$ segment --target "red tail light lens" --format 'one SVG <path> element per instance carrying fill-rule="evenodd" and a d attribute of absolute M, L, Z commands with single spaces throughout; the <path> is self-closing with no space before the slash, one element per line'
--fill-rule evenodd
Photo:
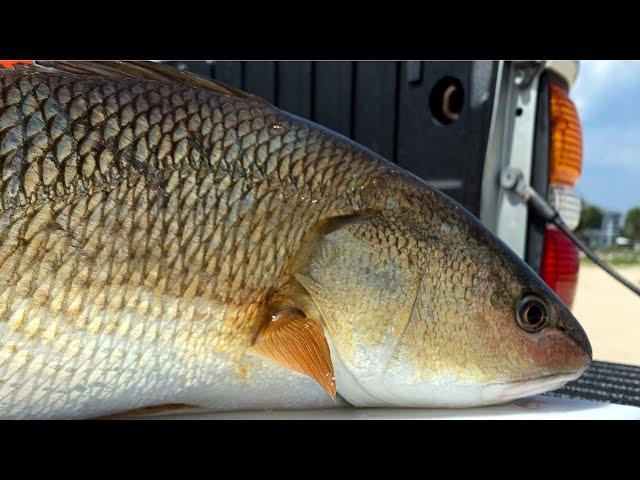
<path fill-rule="evenodd" d="M 578 225 L 580 213 L 580 199 L 572 189 L 581 174 L 583 157 L 582 144 L 582 132 L 578 113 L 574 104 L 571 100 L 566 86 L 551 81 L 550 88 L 550 123 L 549 200 L 560 213 L 562 219 L 573 229 Z M 547 227 L 545 235 L 540 273 L 545 282 L 554 290 L 567 306 L 571 308 L 574 300 L 578 278 L 579 260 L 577 248 L 564 233 L 552 227 Z"/>
<path fill-rule="evenodd" d="M 541 269 L 541 276 L 545 281 L 556 293 L 569 308 L 573 305 L 577 283 L 579 267 L 579 259 L 576 247 L 564 233 L 552 227 L 548 227 L 545 233 L 543 252 L 543 259 Z"/>

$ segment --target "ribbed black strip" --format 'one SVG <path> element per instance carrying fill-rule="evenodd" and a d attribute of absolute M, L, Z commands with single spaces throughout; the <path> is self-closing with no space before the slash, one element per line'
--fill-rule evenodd
<path fill-rule="evenodd" d="M 634 406 L 640 407 L 640 367 L 596 361 L 589 368 L 577 381 L 571 382 L 561 389 L 551 392 L 547 395 L 556 397 L 580 399 Z"/>

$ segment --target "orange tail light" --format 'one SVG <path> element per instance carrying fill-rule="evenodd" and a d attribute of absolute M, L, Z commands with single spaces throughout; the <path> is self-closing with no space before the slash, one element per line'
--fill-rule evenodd
<path fill-rule="evenodd" d="M 567 89 L 559 84 L 551 82 L 550 118 L 551 136 L 549 172 L 549 180 L 551 184 L 561 184 L 573 186 L 580 176 L 583 158 L 583 145 L 581 127 L 577 111 L 573 102 L 569 99 Z"/>

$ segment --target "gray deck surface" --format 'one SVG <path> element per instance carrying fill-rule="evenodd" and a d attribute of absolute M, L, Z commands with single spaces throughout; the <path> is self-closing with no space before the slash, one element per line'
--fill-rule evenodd
<path fill-rule="evenodd" d="M 585 373 L 575 381 L 571 382 L 561 389 L 552 392 L 546 395 L 557 397 L 588 400 L 640 407 L 640 367 L 606 362 L 594 361 Z"/>

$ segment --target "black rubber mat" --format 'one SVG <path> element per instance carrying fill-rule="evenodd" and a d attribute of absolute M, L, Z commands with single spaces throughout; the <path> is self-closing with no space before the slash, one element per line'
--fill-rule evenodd
<path fill-rule="evenodd" d="M 548 393 L 549 396 L 580 399 L 635 406 L 640 407 L 640 367 L 621 364 L 595 361 L 580 378 L 553 392 Z"/>

